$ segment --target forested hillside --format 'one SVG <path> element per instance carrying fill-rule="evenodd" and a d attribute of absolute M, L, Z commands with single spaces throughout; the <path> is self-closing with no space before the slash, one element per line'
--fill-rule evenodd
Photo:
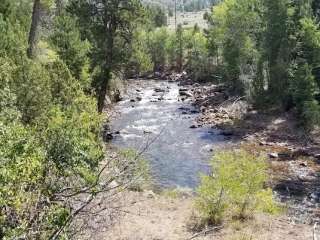
<path fill-rule="evenodd" d="M 248 112 L 277 114 L 288 113 L 294 120 L 294 132 L 303 131 L 303 142 L 295 135 L 283 140 L 288 145 L 289 140 L 296 144 L 286 156 L 286 160 L 296 157 L 296 148 L 311 144 L 317 151 L 319 143 L 313 137 L 319 135 L 320 111 L 320 6 L 319 0 L 235 0 L 213 1 L 188 0 L 183 3 L 185 11 L 199 11 L 215 5 L 203 16 L 208 25 L 205 30 L 196 19 L 192 27 L 182 23 L 171 28 L 167 27 L 167 17 L 174 8 L 174 2 L 170 0 L 154 1 L 121 0 L 0 0 L 0 239 L 80 239 L 75 236 L 78 231 L 77 216 L 97 215 L 86 208 L 102 195 L 113 204 L 114 196 L 126 190 L 144 191 L 136 183 L 149 177 L 149 170 L 141 156 L 158 138 L 162 131 L 149 138 L 152 131 L 140 129 L 128 120 L 125 125 L 135 126 L 134 131 L 141 131 L 142 137 L 134 141 L 140 143 L 144 137 L 148 143 L 141 149 L 119 153 L 103 142 L 121 134 L 121 129 L 111 132 L 109 124 L 118 119 L 107 119 L 113 110 L 112 103 L 123 100 L 121 85 L 125 80 L 139 79 L 155 86 L 148 89 L 147 96 L 156 97 L 148 102 L 158 113 L 167 93 L 173 88 L 173 92 L 165 102 L 168 106 L 178 106 L 179 114 L 171 114 L 169 122 L 182 119 L 193 119 L 192 114 L 205 114 L 208 106 L 208 113 L 224 117 L 228 114 L 219 110 L 222 105 L 228 103 L 234 108 L 241 99 L 248 107 Z M 211 226 L 222 228 L 234 219 L 244 221 L 252 218 L 257 212 L 271 214 L 279 212 L 269 179 L 270 167 L 263 155 L 264 151 L 258 153 L 243 149 L 239 151 L 230 150 L 216 154 L 211 163 L 200 163 L 209 167 L 214 174 L 202 177 L 196 191 L 195 208 L 200 217 L 192 230 L 199 231 Z M 167 153 L 175 147 L 173 156 L 181 154 L 179 150 L 193 145 L 187 141 L 198 134 L 188 132 L 183 143 L 166 145 L 160 149 L 162 155 L 155 160 L 170 159 Z M 307 164 L 303 158 L 297 168 L 312 167 L 314 182 L 308 181 L 308 185 L 318 186 L 319 162 L 313 159 Z M 144 96 L 126 99 L 124 104 L 128 104 L 127 112 L 134 111 Z M 214 138 L 210 134 L 217 134 L 219 129 L 214 125 L 199 137 L 203 142 Z M 168 166 L 171 174 L 195 171 L 192 165 L 174 169 Z M 308 152 L 299 150 L 299 156 L 319 158 L 319 152 Z M 165 89 L 160 88 L 157 81 L 176 84 Z M 193 91 L 180 87 L 186 82 L 194 85 Z M 233 125 L 244 119 L 233 117 L 227 121 Z M 195 123 L 187 130 L 192 131 L 205 125 Z M 190 151 L 181 162 L 187 162 L 195 151 Z M 268 153 L 270 158 L 280 158 L 281 154 Z M 179 104 L 190 104 L 196 108 L 191 110 Z M 144 91 L 143 87 L 135 90 L 136 94 Z M 290 171 L 287 165 L 279 171 Z M 198 110 L 198 102 L 205 103 Z M 291 189 L 292 185 L 285 185 L 284 189 Z M 211 92 L 214 98 L 206 99 Z M 298 186 L 303 185 L 297 176 Z M 147 199 L 155 198 L 152 192 Z M 111 214 L 109 220 L 118 217 Z M 184 10 L 179 3 L 178 11 Z M 169 123 L 159 124 L 164 128 Z M 175 128 L 182 127 L 179 121 Z M 268 130 L 266 125 L 259 129 Z"/>

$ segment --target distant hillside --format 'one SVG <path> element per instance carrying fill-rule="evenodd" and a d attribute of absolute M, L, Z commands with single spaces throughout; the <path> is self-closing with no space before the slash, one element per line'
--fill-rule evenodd
<path fill-rule="evenodd" d="M 178 12 L 177 15 L 177 25 L 180 24 L 184 27 L 182 28 L 190 28 L 195 26 L 193 25 L 197 25 L 202 29 L 204 29 L 208 27 L 208 25 L 206 19 L 205 21 L 203 15 L 204 17 L 205 12 L 209 11 L 209 9 L 205 9 L 205 10 L 194 12 L 184 12 L 186 13 Z M 171 29 L 175 29 L 175 17 L 173 16 L 168 18 L 168 28 Z"/>
<path fill-rule="evenodd" d="M 185 28 L 190 28 L 197 24 L 201 28 L 207 28 L 207 21 L 203 19 L 205 12 L 209 12 L 211 7 L 221 1 L 221 0 L 177 0 L 177 25 L 180 24 Z M 143 0 L 144 3 L 163 7 L 167 12 L 169 16 L 168 19 L 168 29 L 174 29 L 175 25 L 174 6 L 175 0 Z"/>
<path fill-rule="evenodd" d="M 177 10 L 180 11 L 193 12 L 200 11 L 204 9 L 208 8 L 213 5 L 220 1 L 221 0 L 176 0 L 177 4 Z M 162 6 L 164 8 L 173 10 L 174 6 L 175 0 L 143 0 L 144 3 L 149 4 L 153 4 Z"/>

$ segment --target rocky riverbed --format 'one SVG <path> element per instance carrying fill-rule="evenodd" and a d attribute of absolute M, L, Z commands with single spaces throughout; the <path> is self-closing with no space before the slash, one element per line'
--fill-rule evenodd
<path fill-rule="evenodd" d="M 199 110 L 193 104 L 192 98 L 193 94 L 187 88 L 179 87 L 177 82 L 156 80 L 132 80 L 128 82 L 127 92 L 123 95 L 123 100 L 116 104 L 113 109 L 115 114 L 112 118 L 110 133 L 113 137 L 112 144 L 120 148 L 132 148 L 139 152 L 142 151 L 145 158 L 149 160 L 151 172 L 156 184 L 162 187 L 179 187 L 194 188 L 198 185 L 200 173 L 207 173 L 210 168 L 208 162 L 215 148 L 219 146 L 224 145 L 228 142 L 226 137 L 222 135 L 220 131 L 214 128 L 202 126 L 196 121 L 200 114 Z"/>
<path fill-rule="evenodd" d="M 208 172 L 208 160 L 217 147 L 242 147 L 257 153 L 263 154 L 269 159 L 271 180 L 269 184 L 272 186 L 281 201 L 288 205 L 289 210 L 292 221 L 311 223 L 319 220 L 320 216 L 319 206 L 320 198 L 320 149 L 317 140 L 309 141 L 298 127 L 295 120 L 290 113 L 273 112 L 260 112 L 253 108 L 243 97 L 231 95 L 225 86 L 208 83 L 195 83 L 189 80 L 181 80 L 182 76 L 162 76 L 158 75 L 161 79 L 166 77 L 166 80 L 146 80 L 130 81 L 128 90 L 120 103 L 114 107 L 116 115 L 113 117 L 112 126 L 113 143 L 118 146 L 139 149 L 147 144 L 150 139 L 158 138 L 146 155 L 151 161 L 152 171 L 155 178 L 162 186 L 169 187 L 179 186 L 194 188 L 198 182 L 198 172 Z M 167 130 L 163 133 L 163 129 Z"/>
<path fill-rule="evenodd" d="M 308 223 L 316 222 L 320 220 L 320 145 L 316 134 L 307 137 L 303 131 L 297 127 L 298 123 L 290 112 L 285 113 L 272 111 L 264 112 L 254 109 L 243 97 L 231 95 L 226 87 L 222 85 L 214 85 L 210 83 L 201 84 L 190 81 L 184 81 L 180 84 L 192 94 L 191 98 L 194 105 L 199 109 L 200 113 L 197 120 L 199 126 L 208 126 L 219 129 L 223 135 L 228 136 L 232 141 L 235 148 L 241 147 L 257 153 L 263 154 L 269 159 L 271 180 L 270 184 L 278 195 L 279 199 L 287 205 L 293 221 Z"/>

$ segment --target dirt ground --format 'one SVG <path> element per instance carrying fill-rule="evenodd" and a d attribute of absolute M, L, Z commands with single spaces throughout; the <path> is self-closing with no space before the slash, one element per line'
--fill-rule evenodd
<path fill-rule="evenodd" d="M 193 214 L 193 202 L 192 197 L 177 197 L 158 195 L 148 192 L 141 193 L 137 192 L 128 192 L 122 195 L 121 200 L 127 206 L 122 209 L 121 217 L 109 228 L 103 231 L 104 227 L 102 222 L 99 228 L 102 231 L 95 231 L 88 239 L 111 240 L 186 240 L 190 239 L 207 240 L 211 239 L 224 240 L 222 239 L 231 240 L 282 240 L 286 239 L 295 240 L 313 240 L 313 226 L 291 223 L 287 217 L 283 216 L 273 216 L 259 215 L 246 222 L 235 222 L 227 223 L 225 227 L 218 231 L 198 232 L 199 233 L 191 232 L 188 227 L 191 223 L 191 217 Z"/>

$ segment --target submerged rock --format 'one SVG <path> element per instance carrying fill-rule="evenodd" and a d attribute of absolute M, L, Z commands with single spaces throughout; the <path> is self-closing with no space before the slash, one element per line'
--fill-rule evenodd
<path fill-rule="evenodd" d="M 227 136 L 233 136 L 235 133 L 231 130 L 223 130 L 225 131 L 221 131 L 220 134 L 220 135 Z"/>

